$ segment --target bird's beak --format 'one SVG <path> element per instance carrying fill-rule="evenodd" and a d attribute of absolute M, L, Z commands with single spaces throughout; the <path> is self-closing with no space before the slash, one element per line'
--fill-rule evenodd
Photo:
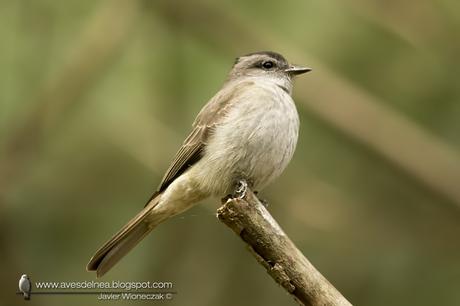
<path fill-rule="evenodd" d="M 290 66 L 289 68 L 285 69 L 285 72 L 292 75 L 299 75 L 305 73 L 306 73 L 312 70 L 311 68 L 298 66 Z"/>

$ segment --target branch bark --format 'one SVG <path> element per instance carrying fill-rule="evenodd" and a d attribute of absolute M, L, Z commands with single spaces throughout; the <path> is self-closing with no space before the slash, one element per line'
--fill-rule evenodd
<path fill-rule="evenodd" d="M 233 198 L 229 199 L 218 209 L 217 214 L 218 219 L 233 230 L 242 240 L 248 244 L 250 250 L 259 263 L 264 266 L 270 276 L 280 285 L 295 298 L 300 305 L 351 305 L 331 283 L 314 267 L 289 238 L 270 214 L 249 188 L 244 199 Z"/>

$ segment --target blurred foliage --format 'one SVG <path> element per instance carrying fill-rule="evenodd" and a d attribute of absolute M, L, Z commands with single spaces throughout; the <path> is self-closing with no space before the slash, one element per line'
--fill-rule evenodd
<path fill-rule="evenodd" d="M 262 193 L 271 202 L 270 211 L 307 257 L 354 305 L 460 305 L 460 297 L 460 141 L 460 56 L 460 5 L 454 0 L 406 2 L 349 0 L 317 1 L 151 1 L 0 1 L 0 85 L 0 257 L 2 265 L 0 305 L 22 305 L 22 299 L 15 295 L 20 274 L 27 273 L 33 281 L 71 281 L 95 279 L 84 270 L 88 259 L 101 244 L 140 209 L 159 182 L 172 157 L 186 135 L 197 112 L 219 88 L 237 55 L 266 49 L 280 52 L 293 62 L 312 66 L 315 71 L 297 80 L 294 93 L 302 123 L 298 148 L 290 167 L 280 179 Z M 208 201 L 162 225 L 102 280 L 144 280 L 173 282 L 178 293 L 170 305 L 295 305 L 291 298 L 268 277 L 233 234 L 214 217 L 218 199 Z M 95 300 L 90 296 L 50 296 L 32 296 L 31 305 L 78 305 Z"/>

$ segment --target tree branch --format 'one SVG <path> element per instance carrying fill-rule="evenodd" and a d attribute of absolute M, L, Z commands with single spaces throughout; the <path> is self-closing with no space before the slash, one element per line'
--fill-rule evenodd
<path fill-rule="evenodd" d="M 351 305 L 308 260 L 293 243 L 253 193 L 248 189 L 246 195 L 243 199 L 233 198 L 229 199 L 217 210 L 217 218 L 232 229 L 242 240 L 248 244 L 250 250 L 260 264 L 264 266 L 272 278 L 294 297 L 299 304 L 315 306 L 320 305 Z"/>

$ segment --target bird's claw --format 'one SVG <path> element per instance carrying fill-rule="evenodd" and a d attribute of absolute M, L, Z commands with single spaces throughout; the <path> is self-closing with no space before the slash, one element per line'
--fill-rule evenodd
<path fill-rule="evenodd" d="M 248 187 L 248 183 L 244 180 L 239 180 L 236 187 L 235 192 L 234 190 L 233 198 L 243 199 L 246 195 L 246 194 Z"/>

